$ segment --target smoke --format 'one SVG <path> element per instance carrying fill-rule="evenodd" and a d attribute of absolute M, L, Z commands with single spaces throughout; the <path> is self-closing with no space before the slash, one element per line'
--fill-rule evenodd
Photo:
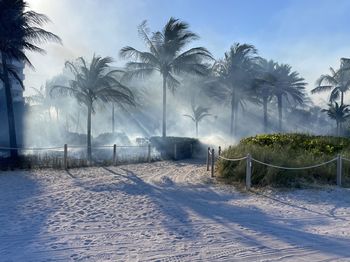
<path fill-rule="evenodd" d="M 155 15 L 149 10 L 159 3 L 152 3 L 140 1 L 109 1 L 78 1 L 64 0 L 60 1 L 30 0 L 29 5 L 36 11 L 44 13 L 54 22 L 45 28 L 59 35 L 63 40 L 64 46 L 49 44 L 42 47 L 48 51 L 46 57 L 29 53 L 29 58 L 36 67 L 36 72 L 26 68 L 26 86 L 40 87 L 47 80 L 57 80 L 56 75 L 60 73 L 66 60 L 73 60 L 78 56 L 91 57 L 93 53 L 104 56 L 109 55 L 116 58 L 121 47 L 129 45 L 141 50 L 145 48 L 137 33 L 137 25 L 145 18 L 151 18 L 151 29 L 158 30 L 172 14 L 172 8 L 165 8 L 161 15 Z M 292 45 L 286 43 L 285 36 L 287 31 L 294 40 L 298 37 L 295 23 L 305 23 L 305 13 L 301 22 L 295 18 L 301 6 L 297 5 L 288 11 L 283 10 L 272 16 L 273 27 L 277 28 L 273 35 L 265 34 L 269 27 L 262 28 L 258 38 L 250 34 L 238 34 L 245 31 L 238 26 L 229 29 L 238 35 L 229 32 L 227 27 L 219 28 L 219 19 L 203 26 L 194 18 L 183 19 L 191 23 L 191 28 L 203 38 L 195 44 L 206 46 L 216 57 L 220 57 L 236 39 L 242 42 L 252 42 L 258 47 L 261 56 L 270 58 L 283 63 L 289 63 L 310 83 L 309 88 L 313 86 L 315 79 L 322 73 L 326 73 L 329 65 L 334 65 L 343 54 L 349 53 L 348 47 L 330 48 L 334 38 L 328 39 L 316 37 L 313 42 L 308 38 L 300 38 Z M 196 101 L 200 106 L 210 107 L 210 116 L 203 119 L 199 124 L 199 138 L 205 143 L 225 146 L 238 142 L 240 138 L 264 132 L 262 105 L 247 103 L 244 109 L 240 108 L 237 115 L 237 133 L 234 138 L 229 135 L 230 119 L 230 107 L 205 95 L 202 84 L 194 78 L 187 76 L 179 77 L 181 84 L 173 94 L 168 90 L 167 115 L 167 135 L 173 136 L 195 137 L 195 123 L 182 115 L 191 113 L 191 97 L 196 97 Z M 56 104 L 48 110 L 40 109 L 33 104 L 27 107 L 25 130 L 25 144 L 29 146 L 44 146 L 61 145 L 68 142 L 76 143 L 85 142 L 83 134 L 86 134 L 86 108 L 70 97 L 55 98 Z M 135 93 L 139 106 L 126 111 L 115 106 L 115 132 L 127 135 L 132 144 L 137 137 L 147 137 L 161 134 L 162 108 L 162 84 L 160 75 L 154 74 L 151 78 L 129 81 L 128 85 Z M 283 124 L 285 132 L 305 132 L 319 134 L 326 134 L 332 131 L 334 123 L 328 120 L 325 114 L 320 113 L 320 109 L 312 105 L 305 107 L 291 106 L 284 100 Z M 100 104 L 92 118 L 92 134 L 95 139 L 102 134 L 112 132 L 112 104 Z M 278 119 L 276 101 L 271 101 L 268 106 L 269 132 L 276 132 Z M 340 42 L 348 38 L 338 34 L 335 41 Z M 117 58 L 114 66 L 121 67 L 125 64 Z M 29 96 L 34 93 L 28 87 L 25 94 Z M 71 77 L 67 72 L 61 72 L 67 79 Z M 324 12 L 319 9 L 315 11 L 319 15 Z M 80 138 L 71 134 L 82 134 Z M 313 44 L 316 39 L 317 45 Z"/>

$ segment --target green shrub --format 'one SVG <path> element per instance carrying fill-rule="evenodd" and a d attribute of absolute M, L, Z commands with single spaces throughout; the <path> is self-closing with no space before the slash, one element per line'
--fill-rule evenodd
<path fill-rule="evenodd" d="M 223 151 L 222 155 L 229 158 L 235 158 L 244 156 L 250 153 L 252 157 L 263 162 L 275 165 L 289 167 L 300 167 L 313 165 L 327 161 L 335 157 L 338 153 L 344 157 L 349 158 L 350 154 L 350 139 L 344 138 L 315 136 L 304 134 L 272 134 L 270 135 L 259 135 L 247 138 L 241 140 L 239 144 Z M 266 166 L 253 161 L 252 174 L 252 186 L 259 186 L 290 187 L 300 187 L 310 183 L 332 184 L 336 184 L 336 161 L 325 166 L 304 170 L 284 170 Z M 232 162 L 222 160 L 218 160 L 216 165 L 219 176 L 230 180 L 243 183 L 245 179 L 246 161 Z M 345 161 L 343 163 L 343 184 L 348 185 L 350 181 L 349 173 L 350 169 L 350 164 Z"/>

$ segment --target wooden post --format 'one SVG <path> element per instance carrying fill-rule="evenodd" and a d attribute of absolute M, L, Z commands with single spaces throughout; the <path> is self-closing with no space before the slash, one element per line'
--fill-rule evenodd
<path fill-rule="evenodd" d="M 221 153 L 221 146 L 219 146 L 218 149 L 218 154 L 220 157 Z"/>
<path fill-rule="evenodd" d="M 338 154 L 337 157 L 337 177 L 336 182 L 337 180 L 337 186 L 341 187 L 342 181 L 342 158 L 340 154 Z"/>
<path fill-rule="evenodd" d="M 116 144 L 114 144 L 113 147 L 113 165 L 116 165 L 116 159 L 117 161 L 116 157 L 117 159 L 116 150 Z"/>
<path fill-rule="evenodd" d="M 174 160 L 177 160 L 177 145 L 175 142 L 174 147 Z"/>
<path fill-rule="evenodd" d="M 251 156 L 248 152 L 246 160 L 246 190 L 250 190 L 251 186 L 251 182 L 252 166 Z"/>
<path fill-rule="evenodd" d="M 68 148 L 67 144 L 64 144 L 64 169 L 68 169 L 68 158 L 67 160 L 68 154 Z"/>
<path fill-rule="evenodd" d="M 152 162 L 151 161 L 151 145 L 149 142 L 148 147 L 148 163 Z"/>
<path fill-rule="evenodd" d="M 207 171 L 209 171 L 209 167 L 210 157 L 210 147 L 208 147 L 207 154 Z"/>
<path fill-rule="evenodd" d="M 214 154 L 214 149 L 212 149 L 211 152 L 211 176 L 213 179 L 214 175 L 214 163 L 215 159 Z"/>

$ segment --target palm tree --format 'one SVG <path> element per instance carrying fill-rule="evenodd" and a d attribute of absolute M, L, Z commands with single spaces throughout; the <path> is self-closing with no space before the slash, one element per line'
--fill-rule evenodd
<path fill-rule="evenodd" d="M 237 122 L 237 112 L 240 105 L 243 109 L 246 100 L 256 102 L 256 100 L 253 96 L 253 90 L 252 86 L 253 74 L 256 66 L 257 52 L 256 48 L 252 45 L 246 44 L 235 43 L 225 55 L 223 59 L 217 61 L 213 67 L 213 78 L 207 82 L 207 91 L 208 95 L 220 101 L 225 101 L 229 104 L 231 109 L 230 130 L 230 135 L 232 136 L 236 134 Z"/>
<path fill-rule="evenodd" d="M 330 118 L 336 121 L 337 131 L 337 136 L 339 136 L 341 131 L 342 123 L 346 121 L 346 119 L 350 117 L 350 112 L 349 105 L 340 104 L 342 105 L 340 105 L 336 102 L 333 103 L 329 103 L 328 105 L 328 109 L 322 109 L 322 112 L 326 112 L 329 117 Z"/>
<path fill-rule="evenodd" d="M 268 122 L 268 113 L 267 109 L 268 103 L 273 97 L 273 91 L 275 87 L 277 78 L 276 79 L 275 72 L 277 63 L 272 60 L 267 60 L 262 58 L 258 63 L 259 68 L 257 73 L 258 75 L 254 82 L 254 86 L 256 94 L 262 101 L 263 107 L 263 120 L 264 132 L 267 132 Z"/>
<path fill-rule="evenodd" d="M 277 78 L 275 83 L 275 87 L 273 91 L 275 96 L 277 100 L 278 112 L 278 116 L 279 130 L 282 131 L 282 115 L 283 101 L 284 99 L 289 102 L 293 101 L 298 104 L 303 104 L 305 100 L 305 89 L 306 83 L 304 78 L 300 77 L 296 71 L 292 71 L 291 65 L 285 64 L 280 64 L 282 65 L 277 64 L 275 72 L 275 77 Z"/>
<path fill-rule="evenodd" d="M 95 103 L 99 101 L 106 103 L 115 103 L 123 105 L 135 105 L 134 97 L 133 94 L 129 88 L 121 84 L 116 78 L 115 74 L 120 72 L 120 70 L 111 70 L 109 65 L 113 60 L 109 57 L 102 57 L 94 55 L 89 66 L 84 58 L 81 57 L 77 59 L 76 63 L 70 62 L 66 62 L 65 65 L 74 75 L 74 79 L 70 81 L 69 87 L 58 85 L 53 88 L 53 92 L 56 89 L 63 94 L 68 94 L 75 97 L 79 104 L 86 106 L 87 110 L 87 152 L 88 160 L 91 161 L 91 119 L 92 113 L 95 113 Z"/>
<path fill-rule="evenodd" d="M 52 105 L 51 101 L 51 97 L 49 96 L 48 95 L 46 85 L 45 87 L 41 86 L 40 89 L 32 87 L 31 88 L 35 93 L 32 95 L 26 98 L 26 102 L 27 100 L 30 104 L 34 104 L 39 107 L 39 108 L 41 112 L 46 112 L 48 115 L 50 121 L 51 119 L 51 109 Z"/>
<path fill-rule="evenodd" d="M 350 79 L 349 74 L 346 72 L 350 70 L 347 68 L 341 67 L 340 69 L 336 70 L 334 70 L 331 66 L 330 68 L 331 74 L 321 75 L 319 79 L 316 82 L 317 87 L 311 90 L 311 94 L 323 92 L 332 90 L 331 91 L 330 98 L 330 102 L 333 102 L 338 99 L 340 95 L 340 105 L 344 105 L 344 95 L 350 88 Z"/>
<path fill-rule="evenodd" d="M 4 83 L 7 109 L 10 146 L 12 148 L 16 148 L 17 144 L 15 120 L 11 90 L 11 76 L 15 79 L 23 86 L 20 78 L 17 74 L 16 69 L 11 65 L 12 61 L 20 61 L 32 66 L 32 65 L 28 57 L 26 56 L 25 51 L 31 51 L 45 53 L 45 51 L 36 45 L 50 41 L 61 42 L 60 38 L 54 34 L 42 29 L 41 26 L 50 21 L 45 15 L 37 13 L 33 11 L 26 10 L 27 4 L 22 0 L 0 0 L 0 39 L 1 67 L 0 80 Z M 12 158 L 17 158 L 17 150 L 13 149 L 10 152 Z"/>
<path fill-rule="evenodd" d="M 198 125 L 201 120 L 206 117 L 212 115 L 208 113 L 210 108 L 197 105 L 196 106 L 195 100 L 196 99 L 192 98 L 191 103 L 192 115 L 184 114 L 184 116 L 188 117 L 195 123 L 196 133 L 196 138 L 198 138 Z"/>
<path fill-rule="evenodd" d="M 163 80 L 163 105 L 162 128 L 162 136 L 166 137 L 166 99 L 167 87 L 173 92 L 180 83 L 174 76 L 185 73 L 187 74 L 204 75 L 207 71 L 207 67 L 201 62 L 205 59 L 212 59 L 210 52 L 203 47 L 197 47 L 184 51 L 185 46 L 194 40 L 198 39 L 197 35 L 189 30 L 189 25 L 186 23 L 171 17 L 164 27 L 162 31 L 155 32 L 150 36 L 145 20 L 138 28 L 140 35 L 145 42 L 149 51 L 143 52 L 129 46 L 122 48 L 119 55 L 123 58 L 133 59 L 127 63 L 126 67 L 128 71 L 127 78 L 148 76 L 158 71 L 161 75 Z"/>

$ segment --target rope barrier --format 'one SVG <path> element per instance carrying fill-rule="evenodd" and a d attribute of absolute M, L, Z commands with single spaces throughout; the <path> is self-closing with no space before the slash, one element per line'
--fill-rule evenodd
<path fill-rule="evenodd" d="M 326 162 L 318 164 L 312 166 L 300 167 L 293 168 L 291 167 L 286 167 L 274 165 L 263 162 L 253 158 L 252 157 L 252 161 L 254 161 L 261 164 L 271 167 L 280 169 L 291 170 L 297 170 L 310 169 L 318 167 L 323 166 L 337 160 L 337 158 L 334 158 Z"/>
<path fill-rule="evenodd" d="M 234 159 L 228 158 L 226 158 L 222 156 L 218 156 L 218 158 L 229 161 L 239 161 L 247 159 L 246 155 L 245 157 L 243 157 Z"/>
<path fill-rule="evenodd" d="M 57 146 L 55 147 L 48 147 L 36 148 L 18 147 L 0 147 L 0 150 L 31 150 L 35 151 L 46 150 L 53 150 L 62 149 L 63 151 L 63 146 Z M 104 145 L 102 146 L 91 146 L 92 149 L 103 148 L 113 148 L 114 146 L 112 145 Z M 68 145 L 68 148 L 85 148 L 88 146 L 84 145 Z M 118 148 L 129 148 L 127 147 L 134 148 L 134 147 L 145 148 L 149 146 L 134 146 L 130 145 L 132 146 L 116 146 Z"/>
<path fill-rule="evenodd" d="M 342 157 L 342 161 L 343 160 L 350 162 L 350 159 Z"/>
<path fill-rule="evenodd" d="M 28 148 L 22 147 L 24 148 L 4 147 L 0 147 L 0 150 L 31 150 L 35 151 L 40 150 L 48 150 L 63 149 L 63 147 L 61 146 L 59 147 L 51 147 L 35 148 Z"/>

